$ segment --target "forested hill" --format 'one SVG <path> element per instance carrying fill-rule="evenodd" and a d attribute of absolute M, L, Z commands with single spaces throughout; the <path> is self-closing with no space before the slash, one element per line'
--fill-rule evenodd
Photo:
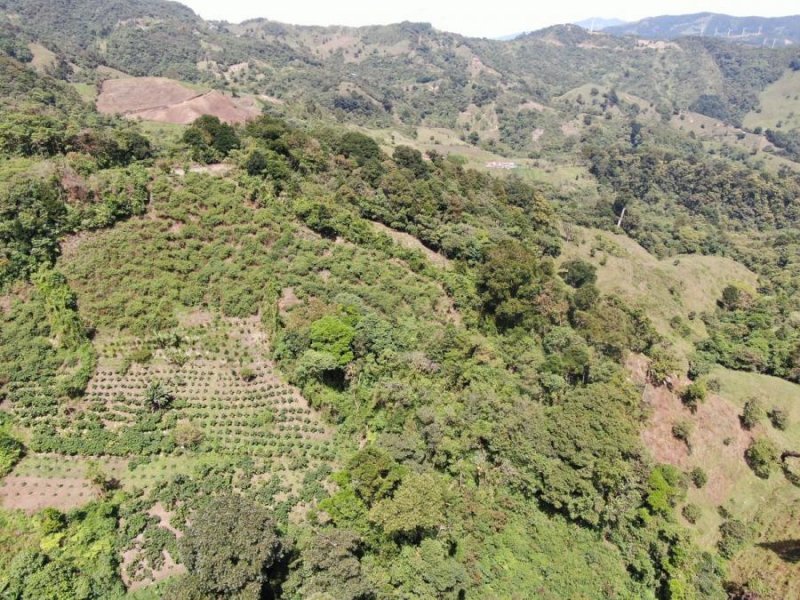
<path fill-rule="evenodd" d="M 261 600 L 527 599 L 766 600 L 800 597 L 796 560 L 800 528 L 800 59 L 792 48 L 749 48 L 705 37 L 653 41 L 590 33 L 577 26 L 556 26 L 506 42 L 465 38 L 416 22 L 377 27 L 300 27 L 256 19 L 238 25 L 206 22 L 176 3 L 0 1 L 0 599 Z"/>
<path fill-rule="evenodd" d="M 781 17 L 741 17 L 722 14 L 706 13 L 684 15 L 668 15 L 651 17 L 635 22 L 616 25 L 604 28 L 605 32 L 617 35 L 629 35 L 652 39 L 673 39 L 688 36 L 697 36 L 721 38 L 732 42 L 756 46 L 787 46 L 800 43 L 800 15 Z"/>
<path fill-rule="evenodd" d="M 588 82 L 628 92 L 654 104 L 665 116 L 678 109 L 713 106 L 714 115 L 736 123 L 755 106 L 755 94 L 779 76 L 797 54 L 788 49 L 773 53 L 733 46 L 718 39 L 683 39 L 666 46 L 650 46 L 635 39 L 590 33 L 576 26 L 561 26 L 531 33 L 511 41 L 473 39 L 435 30 L 430 25 L 410 23 L 376 27 L 346 28 L 297 27 L 258 19 L 237 25 L 204 22 L 180 5 L 152 0 L 146 3 L 101 3 L 91 0 L 54 3 L 35 0 L 4 1 L 0 6 L 9 27 L 55 52 L 62 70 L 72 81 L 95 81 L 99 64 L 133 75 L 159 75 L 222 86 L 240 93 L 251 92 L 301 104 L 354 122 L 389 125 L 398 120 L 409 125 L 440 126 L 464 131 L 475 120 L 499 121 L 500 130 L 518 128 L 516 114 L 531 102 L 551 104 L 561 95 Z"/>

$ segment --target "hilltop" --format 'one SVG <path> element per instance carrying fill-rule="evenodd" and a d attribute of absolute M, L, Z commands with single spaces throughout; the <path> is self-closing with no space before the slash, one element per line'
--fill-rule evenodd
<path fill-rule="evenodd" d="M 237 24 L 204 21 L 184 6 L 167 2 L 0 0 L 0 596 L 14 598 L 180 599 L 217 597 L 306 599 L 503 598 L 780 599 L 797 595 L 796 551 L 800 525 L 800 151 L 798 55 L 794 48 L 750 47 L 704 36 L 652 40 L 558 25 L 505 41 L 467 38 L 413 22 L 371 27 L 302 27 L 260 19 Z"/>
<path fill-rule="evenodd" d="M 707 12 L 685 15 L 669 15 L 649 17 L 633 23 L 618 24 L 603 28 L 604 31 L 616 35 L 631 35 L 651 39 L 673 39 L 690 36 L 722 38 L 727 41 L 754 46 L 784 47 L 800 43 L 800 15 L 781 17 L 741 17 Z"/>

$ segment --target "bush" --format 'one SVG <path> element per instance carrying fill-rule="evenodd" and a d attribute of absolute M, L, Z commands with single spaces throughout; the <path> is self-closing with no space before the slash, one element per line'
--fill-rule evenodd
<path fill-rule="evenodd" d="M 706 473 L 703 469 L 699 467 L 694 467 L 690 473 L 690 478 L 695 487 L 699 489 L 705 486 L 708 480 L 708 477 Z"/>
<path fill-rule="evenodd" d="M 690 437 L 692 430 L 692 423 L 686 420 L 682 420 L 673 424 L 672 429 L 672 435 L 677 439 L 684 442 L 690 449 Z"/>
<path fill-rule="evenodd" d="M 768 414 L 770 421 L 775 428 L 782 431 L 786 430 L 788 426 L 788 413 L 786 410 L 776 407 L 775 406 Z"/>
<path fill-rule="evenodd" d="M 696 381 L 689 385 L 683 392 L 681 397 L 684 404 L 693 411 L 695 411 L 700 403 L 704 402 L 707 396 L 707 389 L 705 383 L 701 381 Z"/>
<path fill-rule="evenodd" d="M 755 398 L 751 398 L 745 403 L 742 415 L 740 417 L 740 421 L 743 427 L 749 430 L 759 423 L 765 416 L 765 412 L 759 399 Z"/>
<path fill-rule="evenodd" d="M 175 429 L 174 436 L 176 445 L 185 448 L 195 448 L 202 442 L 204 435 L 200 429 L 191 423 L 179 423 Z"/>
<path fill-rule="evenodd" d="M 682 509 L 682 514 L 687 521 L 692 524 L 696 523 L 702 515 L 701 509 L 696 505 L 691 503 L 686 505 Z"/>
<path fill-rule="evenodd" d="M 759 438 L 751 443 L 745 453 L 745 457 L 749 466 L 758 477 L 765 479 L 769 478 L 773 467 L 779 462 L 780 454 L 774 443 L 766 438 Z"/>
<path fill-rule="evenodd" d="M 677 356 L 671 346 L 660 344 L 651 350 L 650 355 L 651 360 L 648 366 L 648 377 L 653 385 L 662 385 L 669 380 L 678 371 L 679 365 L 679 361 Z"/>
<path fill-rule="evenodd" d="M 652 472 L 648 481 L 648 489 L 646 499 L 647 504 L 653 513 L 659 513 L 663 515 L 669 515 L 675 504 L 685 496 L 686 486 L 683 476 L 679 470 L 671 465 L 659 465 Z"/>
<path fill-rule="evenodd" d="M 730 559 L 751 539 L 752 533 L 752 529 L 742 521 L 734 519 L 728 519 L 720 525 L 720 539 L 718 543 L 718 548 L 721 555 L 725 558 Z"/>

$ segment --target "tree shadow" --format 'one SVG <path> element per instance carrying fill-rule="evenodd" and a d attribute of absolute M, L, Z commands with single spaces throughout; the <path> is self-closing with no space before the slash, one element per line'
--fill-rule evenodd
<path fill-rule="evenodd" d="M 800 539 L 796 540 L 784 540 L 780 541 L 759 543 L 758 546 L 772 551 L 780 557 L 784 562 L 796 563 L 800 562 Z"/>

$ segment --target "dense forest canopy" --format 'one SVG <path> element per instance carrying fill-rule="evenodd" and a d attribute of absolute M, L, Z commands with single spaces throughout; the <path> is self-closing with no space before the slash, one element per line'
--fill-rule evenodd
<path fill-rule="evenodd" d="M 241 24 L 207 23 L 176 2 L 0 1 L 0 595 L 4 598 L 343 598 L 357 600 L 400 598 L 776 598 L 799 590 L 791 572 L 798 497 L 800 436 L 800 175 L 789 93 L 780 97 L 781 126 L 744 126 L 775 111 L 772 88 L 792 84 L 791 50 L 743 47 L 701 37 L 656 45 L 559 26 L 505 42 L 469 39 L 415 23 L 363 28 L 303 28 L 255 19 Z M 97 112 L 93 103 L 108 76 L 165 76 L 184 81 L 192 96 L 252 102 L 260 114 L 240 122 L 221 111 L 182 121 L 153 122 Z"/>

